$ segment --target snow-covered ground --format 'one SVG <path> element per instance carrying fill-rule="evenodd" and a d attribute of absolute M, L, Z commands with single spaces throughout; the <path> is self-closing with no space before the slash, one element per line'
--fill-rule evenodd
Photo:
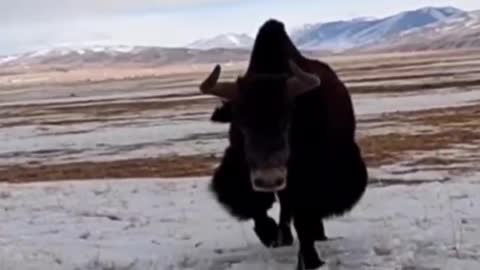
<path fill-rule="evenodd" d="M 208 192 L 206 178 L 191 179 L 134 179 L 119 181 L 71 182 L 16 185 L 0 184 L 0 270 L 53 270 L 57 269 L 88 270 L 107 270 L 220 269 L 227 270 L 294 269 L 296 246 L 274 250 L 263 249 L 253 233 L 251 223 L 239 223 L 226 214 Z M 480 185 L 467 181 L 457 181 L 453 183 L 434 183 L 412 186 L 371 187 L 356 209 L 344 217 L 331 220 L 326 223 L 327 234 L 333 240 L 317 245 L 319 252 L 328 262 L 328 269 L 364 270 L 395 269 L 443 269 L 480 270 Z M 276 216 L 276 206 L 271 212 Z"/>
<path fill-rule="evenodd" d="M 0 151 L 0 164 L 5 165 L 40 161 L 45 164 L 78 161 L 98 161 L 153 157 L 160 155 L 191 155 L 201 153 L 217 153 L 226 145 L 226 141 L 218 137 L 225 137 L 226 126 L 204 121 L 160 121 L 151 120 L 134 126 L 124 121 L 110 126 L 85 124 L 83 128 L 74 133 L 70 127 L 65 134 L 61 134 L 61 128 L 53 127 L 47 131 L 43 131 L 34 126 L 14 127 L 0 131 L 0 141 L 2 141 L 2 147 Z M 55 134 L 55 130 L 60 133 Z M 211 138 L 211 134 L 216 135 Z"/>
<path fill-rule="evenodd" d="M 451 88 L 447 89 L 439 89 L 432 91 L 405 93 L 401 93 L 382 95 L 377 93 L 373 94 L 352 95 L 356 113 L 359 117 L 371 115 L 398 112 L 407 112 L 449 107 L 457 107 L 472 104 L 476 104 L 480 99 L 480 89 L 477 89 L 469 91 L 458 91 L 458 89 Z"/>
<path fill-rule="evenodd" d="M 196 110 L 187 107 L 181 111 L 171 110 L 148 111 L 140 115 L 132 113 L 127 116 L 121 116 L 123 120 L 114 120 L 119 115 L 112 115 L 112 121 L 107 122 L 102 119 L 96 122 L 67 125 L 27 125 L 15 127 L 0 128 L 0 140 L 2 144 L 0 151 L 0 165 L 6 165 L 33 162 L 40 162 L 44 164 L 83 161 L 98 161 L 148 157 L 171 154 L 190 155 L 202 153 L 220 153 L 225 146 L 227 126 L 210 122 L 209 118 L 214 105 L 200 107 Z M 427 91 L 418 91 L 406 94 L 356 94 L 352 96 L 358 119 L 377 118 L 386 113 L 407 112 L 450 107 L 459 107 L 478 103 L 480 99 L 480 89 L 467 91 L 452 88 Z M 94 118 L 99 115 L 68 114 L 49 115 L 51 120 L 62 120 Z M 92 97 L 89 105 L 110 106 L 120 102 L 113 100 L 101 101 Z M 394 132 L 393 128 L 389 126 L 386 131 L 382 128 L 374 128 L 370 125 L 363 132 L 370 135 L 376 132 Z M 176 98 L 163 98 L 162 102 L 205 99 L 201 96 Z M 78 103 L 50 106 L 45 110 L 53 108 L 79 108 Z M 122 95 L 123 102 L 139 97 L 137 91 Z M 23 121 L 24 116 L 0 119 L 0 124 L 4 121 Z M 164 95 L 183 92 L 162 90 Z M 160 97 L 143 99 L 142 102 L 156 101 Z M 415 131 L 415 126 L 409 125 L 405 127 L 411 132 Z M 71 102 L 76 99 L 68 98 L 61 102 Z M 120 98 L 115 95 L 110 95 L 110 98 Z M 27 118 L 31 121 L 35 116 Z M 46 116 L 38 116 L 38 120 Z"/>

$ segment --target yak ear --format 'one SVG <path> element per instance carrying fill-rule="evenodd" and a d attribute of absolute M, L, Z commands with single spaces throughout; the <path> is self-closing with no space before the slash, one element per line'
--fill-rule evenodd
<path fill-rule="evenodd" d="M 321 85 L 321 80 L 317 75 L 303 71 L 296 63 L 291 60 L 290 59 L 289 64 L 290 68 L 294 76 L 287 80 L 287 85 L 289 96 L 294 97 L 301 95 L 312 90 Z"/>
<path fill-rule="evenodd" d="M 236 98 L 238 92 L 238 88 L 236 82 L 218 82 L 219 76 L 220 78 L 221 69 L 220 65 L 216 65 L 210 74 L 200 85 L 200 91 L 205 94 L 212 95 L 228 100 L 231 100 Z"/>

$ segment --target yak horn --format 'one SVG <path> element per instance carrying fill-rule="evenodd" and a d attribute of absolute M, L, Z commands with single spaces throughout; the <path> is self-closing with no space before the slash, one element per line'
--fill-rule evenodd
<path fill-rule="evenodd" d="M 201 83 L 200 87 L 200 91 L 205 94 L 212 95 L 229 100 L 234 99 L 237 94 L 237 87 L 236 83 L 230 82 L 218 82 L 219 76 L 220 78 L 221 69 L 220 65 L 216 65 L 215 67 L 208 77 Z"/>
<path fill-rule="evenodd" d="M 320 86 L 321 82 L 320 78 L 314 74 L 309 73 L 302 70 L 297 64 L 290 60 L 289 65 L 293 75 L 288 81 L 288 91 L 290 96 L 295 97 L 310 91 L 314 89 L 319 86 Z"/>

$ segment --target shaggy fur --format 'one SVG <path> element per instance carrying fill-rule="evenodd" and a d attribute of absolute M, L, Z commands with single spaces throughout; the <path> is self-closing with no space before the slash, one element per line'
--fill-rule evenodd
<path fill-rule="evenodd" d="M 269 20 L 259 30 L 245 77 L 251 74 L 291 74 L 288 64 L 288 59 L 293 59 L 299 67 L 308 72 L 316 74 L 322 81 L 321 86 L 303 95 L 296 98 L 293 110 L 290 131 L 290 155 L 288 167 L 287 189 L 279 193 L 281 209 L 280 223 L 279 228 L 265 212 L 273 206 L 275 194 L 255 192 L 251 186 L 248 167 L 245 158 L 242 135 L 232 118 L 230 102 L 226 102 L 212 114 L 211 120 L 217 122 L 230 123 L 229 138 L 230 145 L 227 147 L 220 165 L 215 171 L 211 184 L 211 189 L 220 203 L 234 216 L 241 220 L 254 219 L 256 225 L 255 229 L 260 239 L 265 245 L 276 246 L 273 242 L 277 240 L 277 229 L 283 237 L 283 243 L 276 243 L 280 245 L 291 245 L 290 221 L 292 216 L 303 251 L 303 264 L 306 269 L 312 269 L 322 264 L 313 248 L 313 240 L 325 240 L 322 219 L 343 214 L 352 209 L 364 194 L 367 183 L 367 172 L 360 150 L 355 141 L 355 117 L 350 95 L 342 82 L 327 64 L 303 57 L 288 37 L 282 23 L 274 20 Z M 268 101 L 262 110 L 269 111 Z"/>

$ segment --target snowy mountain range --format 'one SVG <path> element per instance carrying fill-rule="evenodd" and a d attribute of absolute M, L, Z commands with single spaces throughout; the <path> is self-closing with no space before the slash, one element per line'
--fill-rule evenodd
<path fill-rule="evenodd" d="M 351 20 L 347 20 L 309 24 L 302 26 L 290 31 L 292 38 L 296 45 L 303 49 L 312 50 L 322 50 L 339 51 L 376 44 L 389 40 L 395 37 L 400 37 L 407 33 L 435 24 L 457 19 L 468 19 L 469 13 L 453 7 L 426 7 L 417 10 L 407 11 L 383 18 L 356 18 Z M 215 37 L 194 42 L 187 47 L 205 49 L 222 47 L 223 48 L 250 48 L 253 44 L 253 38 L 244 34 L 240 35 L 230 33 L 228 34 L 215 36 Z"/>
<path fill-rule="evenodd" d="M 396 35 L 386 39 L 386 40 L 356 49 L 358 51 L 364 50 L 367 51 L 416 51 L 427 50 L 450 49 L 462 48 L 467 49 L 476 48 L 480 48 L 480 11 L 474 11 L 463 16 L 451 18 L 434 23 L 421 28 L 414 29 L 404 32 L 400 35 Z"/>
<path fill-rule="evenodd" d="M 402 33 L 422 28 L 428 25 L 444 21 L 453 18 L 462 17 L 468 15 L 464 11 L 451 7 L 445 7 L 435 8 L 429 7 L 416 10 L 403 12 L 389 17 L 378 19 L 355 19 L 348 21 L 339 21 L 315 24 L 306 26 L 303 30 L 292 33 L 292 38 L 297 45 L 304 48 L 315 49 L 323 49 L 344 50 L 381 42 L 391 37 L 402 35 Z"/>
<path fill-rule="evenodd" d="M 32 68 L 34 67 L 52 69 L 68 69 L 72 67 L 81 67 L 85 68 L 103 66 L 130 67 L 158 67 L 163 65 L 184 64 L 188 65 L 199 64 L 208 64 L 217 63 L 228 64 L 234 62 L 247 61 L 250 56 L 250 50 L 241 48 L 223 48 L 201 49 L 179 48 L 154 47 L 144 46 L 100 46 L 96 46 L 86 47 L 82 46 L 62 47 L 57 47 L 41 50 L 10 56 L 0 57 L 0 68 L 13 68 L 17 67 Z M 306 56 L 317 57 L 330 53 L 326 51 L 315 51 L 301 50 Z"/>
<path fill-rule="evenodd" d="M 53 66 L 58 68 L 75 66 L 78 67 L 90 67 L 98 65 L 105 66 L 113 65 L 118 66 L 140 66 L 151 67 L 172 64 L 196 64 L 220 62 L 225 63 L 235 61 L 241 61 L 247 59 L 249 55 L 249 51 L 244 49 L 226 49 L 222 48 L 207 50 L 203 50 L 183 48 L 172 48 L 139 46 L 87 46 L 57 47 L 25 53 L 13 56 L 0 57 L 0 66 L 7 67 L 21 66 L 30 67 L 51 67 Z"/>
<path fill-rule="evenodd" d="M 290 31 L 293 40 L 302 51 L 316 56 L 334 52 L 395 51 L 405 51 L 462 48 L 480 48 L 480 11 L 468 12 L 452 7 L 428 7 L 411 11 L 404 12 L 384 18 L 359 18 L 351 20 L 320 23 L 305 25 Z M 131 65 L 154 66 L 169 64 L 225 63 L 235 61 L 246 61 L 249 57 L 249 50 L 254 42 L 253 38 L 245 34 L 228 33 L 196 41 L 183 48 L 175 48 L 111 45 L 76 45 L 71 44 L 10 56 L 0 57 L 0 67 L 27 66 L 52 66 L 59 67 L 103 65 Z"/>

